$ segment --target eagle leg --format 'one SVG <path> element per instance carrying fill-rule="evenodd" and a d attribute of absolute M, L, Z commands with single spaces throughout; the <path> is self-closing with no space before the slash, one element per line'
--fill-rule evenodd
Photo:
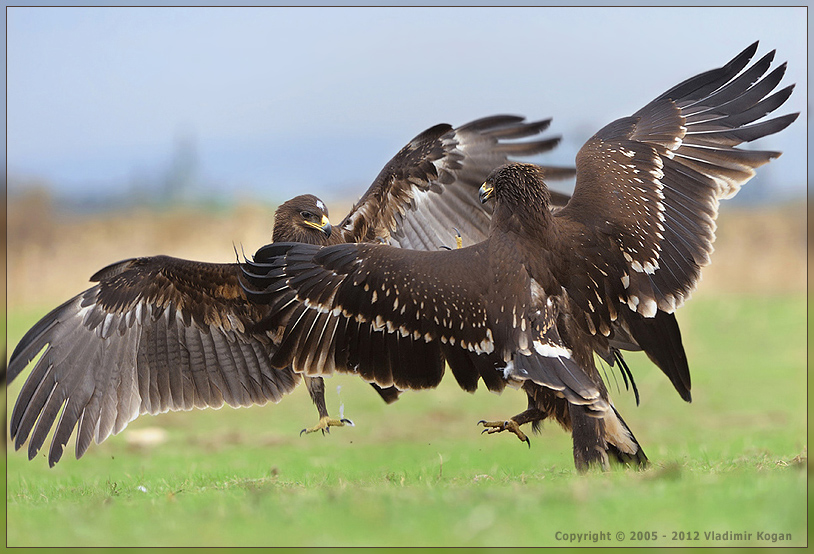
<path fill-rule="evenodd" d="M 509 431 L 515 434 L 521 442 L 526 442 L 530 449 L 530 439 L 520 430 L 520 426 L 526 423 L 540 421 L 546 418 L 546 414 L 541 410 L 532 407 L 521 413 L 514 416 L 508 420 L 502 421 L 488 421 L 482 420 L 477 423 L 484 425 L 483 433 L 491 434 L 505 431 Z"/>
<path fill-rule="evenodd" d="M 354 425 L 351 420 L 344 418 L 336 419 L 329 416 L 326 405 L 324 393 L 324 380 L 320 377 L 310 377 L 306 376 L 304 377 L 309 394 L 313 402 L 316 407 L 320 418 L 318 422 L 315 426 L 303 429 L 300 434 L 308 434 L 321 431 L 323 435 L 330 432 L 330 427 L 339 427 L 347 425 L 352 426 Z"/>

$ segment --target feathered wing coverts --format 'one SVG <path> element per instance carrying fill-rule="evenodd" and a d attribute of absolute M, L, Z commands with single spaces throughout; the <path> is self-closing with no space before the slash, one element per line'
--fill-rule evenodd
<path fill-rule="evenodd" d="M 683 398 L 690 400 L 689 371 L 673 313 L 696 287 L 701 268 L 709 262 L 719 200 L 729 197 L 777 152 L 739 150 L 740 144 L 783 130 L 798 114 L 762 119 L 788 99 L 791 86 L 774 93 L 786 65 L 769 72 L 773 52 L 746 68 L 757 48 L 755 43 L 723 67 L 686 80 L 633 114 L 601 129 L 577 155 L 576 186 L 572 200 L 551 194 L 542 180 L 572 175 L 574 170 L 506 163 L 510 158 L 553 149 L 558 139 L 517 140 L 538 135 L 548 124 L 510 116 L 484 118 L 458 128 L 438 125 L 417 136 L 386 165 L 371 187 L 337 228 L 331 230 L 324 206 L 314 197 L 301 197 L 278 222 L 284 232 L 274 238 L 313 244 L 270 244 L 244 264 L 205 264 L 163 257 L 131 259 L 108 267 L 94 276 L 98 284 L 52 311 L 28 332 L 10 357 L 8 378 L 10 382 L 43 350 L 12 412 L 11 430 L 17 449 L 30 437 L 29 456 L 34 457 L 56 422 L 48 463 L 55 464 L 74 428 L 78 427 L 77 456 L 142 413 L 227 404 L 238 406 L 277 400 L 297 384 L 299 373 L 316 377 L 338 371 L 354 372 L 378 386 L 413 389 L 437 386 L 447 362 L 462 388 L 473 391 L 481 379 L 491 391 L 522 383 L 533 405 L 550 407 L 573 425 L 576 459 L 594 446 L 618 449 L 621 459 L 645 459 L 634 438 L 615 410 L 593 363 L 594 352 L 612 363 L 622 360 L 619 350 L 642 348 L 667 375 Z M 477 188 L 486 177 L 496 206 L 479 204 Z M 465 249 L 436 251 L 454 240 L 455 229 L 462 231 Z"/>
<path fill-rule="evenodd" d="M 287 368 L 274 368 L 269 361 L 276 351 L 275 334 L 254 331 L 254 324 L 264 318 L 267 307 L 250 303 L 237 281 L 238 264 L 211 264 L 158 256 L 121 261 L 100 271 L 91 279 L 99 283 L 49 313 L 23 337 L 9 360 L 8 382 L 16 378 L 39 353 L 43 352 L 21 390 L 10 421 L 11 435 L 19 449 L 30 436 L 28 455 L 33 458 L 45 442 L 50 429 L 56 425 L 48 462 L 55 465 L 74 429 L 78 427 L 76 449 L 77 458 L 85 452 L 93 438 L 98 442 L 122 430 L 138 414 L 206 407 L 245 406 L 278 400 L 298 383 L 301 377 Z M 410 141 L 388 164 L 337 230 L 331 229 L 324 204 L 312 195 L 299 196 L 281 205 L 275 216 L 274 239 L 322 245 L 383 239 L 435 250 L 455 239 L 451 221 L 464 229 L 467 241 L 476 241 L 480 223 L 488 224 L 488 208 L 477 208 L 477 188 L 490 171 L 513 156 L 523 156 L 554 149 L 559 138 L 536 138 L 548 125 L 548 121 L 528 122 L 517 116 L 492 116 L 456 128 L 439 124 Z M 398 391 L 376 389 L 387 400 L 396 399 Z M 573 176 L 573 169 L 550 169 L 562 177 Z"/>
<path fill-rule="evenodd" d="M 286 328 L 275 364 L 292 363 L 296 371 L 317 373 L 323 369 L 357 372 L 370 381 L 410 388 L 433 386 L 440 380 L 446 360 L 462 387 L 472 391 L 480 378 L 492 390 L 500 390 L 506 381 L 531 381 L 576 405 L 609 415 L 605 430 L 622 429 L 636 443 L 610 403 L 592 360 L 594 352 L 613 361 L 621 348 L 643 349 L 663 369 L 684 399 L 689 400 L 690 378 L 673 313 L 696 287 L 701 267 L 709 262 L 719 201 L 732 195 L 754 175 L 754 169 L 776 157 L 778 152 L 740 150 L 739 144 L 781 131 L 799 115 L 794 114 L 758 121 L 789 98 L 791 86 L 773 94 L 786 65 L 767 74 L 773 52 L 744 70 L 757 48 L 755 43 L 722 68 L 701 74 L 674 87 L 634 114 L 611 123 L 591 138 L 577 155 L 577 184 L 571 201 L 552 214 L 543 169 L 526 164 L 509 164 L 493 171 L 481 193 L 482 199 L 494 195 L 497 201 L 486 241 L 455 252 L 417 252 L 372 245 L 346 246 L 321 250 L 291 244 L 266 247 L 244 265 L 244 287 L 253 300 L 270 306 L 266 324 Z"/>

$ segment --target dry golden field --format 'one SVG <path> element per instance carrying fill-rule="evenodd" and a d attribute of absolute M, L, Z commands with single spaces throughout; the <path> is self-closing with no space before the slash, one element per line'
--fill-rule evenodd
<path fill-rule="evenodd" d="M 179 208 L 168 210 L 131 209 L 87 216 L 63 213 L 43 193 L 33 193 L 21 199 L 10 200 L 8 208 L 8 274 L 8 309 L 12 311 L 20 308 L 58 304 L 90 286 L 88 279 L 94 272 L 109 264 L 126 258 L 164 254 L 189 259 L 213 262 L 235 262 L 234 245 L 250 254 L 271 240 L 273 216 L 276 205 L 243 205 L 227 210 L 206 210 L 202 208 Z M 337 206 L 337 213 L 348 210 L 349 206 Z"/>
<path fill-rule="evenodd" d="M 10 201 L 8 212 L 8 309 L 13 310 L 28 307 L 54 306 L 86 288 L 90 276 L 105 265 L 130 257 L 164 254 L 184 258 L 215 262 L 235 261 L 233 245 L 244 248 L 248 255 L 270 240 L 275 206 L 242 204 L 234 208 L 216 211 L 188 208 L 159 211 L 135 209 L 90 216 L 63 214 L 42 194 L 32 194 L 27 197 Z M 806 287 L 806 210 L 804 202 L 795 205 L 773 206 L 763 209 L 723 205 L 718 221 L 718 234 L 711 266 L 705 269 L 697 295 L 730 293 L 747 294 L 772 294 L 804 291 Z M 352 201 L 331 205 L 332 220 L 337 223 L 348 210 Z"/>

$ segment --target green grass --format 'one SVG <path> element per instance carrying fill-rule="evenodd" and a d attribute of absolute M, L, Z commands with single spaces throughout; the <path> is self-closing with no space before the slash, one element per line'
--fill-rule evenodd
<path fill-rule="evenodd" d="M 653 463 L 647 471 L 616 470 L 578 475 L 573 468 L 569 436 L 552 423 L 533 439 L 530 449 L 510 435 L 481 436 L 475 421 L 507 417 L 526 408 L 522 393 L 508 389 L 501 397 L 484 391 L 468 396 L 451 381 L 434 391 L 404 394 L 397 404 L 386 407 L 366 385 L 346 375 L 327 381 L 329 410 L 338 415 L 340 401 L 333 386 L 340 383 L 344 415 L 356 421 L 356 427 L 335 429 L 330 436 L 297 436 L 300 428 L 314 423 L 317 415 L 302 387 L 278 405 L 235 410 L 229 408 L 138 418 L 124 433 L 90 449 L 82 460 L 73 460 L 71 449 L 53 470 L 42 453 L 29 463 L 24 451 L 9 451 L 7 462 L 7 546 L 576 546 L 555 534 L 605 532 L 611 536 L 587 546 L 800 546 L 806 544 L 806 300 L 803 295 L 783 297 L 698 297 L 678 313 L 693 374 L 693 404 L 682 402 L 665 377 L 641 355 L 628 356 L 643 399 L 640 407 L 611 375 L 609 387 L 617 405 Z M 159 426 L 168 432 L 167 442 L 149 449 L 128 444 L 128 430 Z M 43 311 L 34 310 L 9 316 L 9 344 L 13 344 Z M 753 533 L 750 541 L 706 540 L 705 532 Z M 756 540 L 758 532 L 791 534 L 791 541 Z M 654 540 L 632 541 L 633 532 L 655 532 Z M 14 399 L 22 383 L 14 382 L 8 397 Z M 695 540 L 672 540 L 687 533 Z"/>

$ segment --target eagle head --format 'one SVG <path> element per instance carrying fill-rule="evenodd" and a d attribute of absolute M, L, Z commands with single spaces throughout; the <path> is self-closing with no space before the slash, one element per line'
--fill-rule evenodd
<path fill-rule="evenodd" d="M 321 245 L 327 244 L 332 231 L 332 227 L 328 218 L 328 211 L 324 203 L 314 195 L 300 195 L 289 200 L 279 206 L 275 214 L 273 237 L 273 242 L 298 242 Z"/>
<path fill-rule="evenodd" d="M 493 170 L 479 190 L 479 199 L 484 203 L 490 199 L 494 198 L 497 207 L 502 206 L 512 213 L 532 212 L 545 216 L 549 214 L 550 194 L 544 180 L 544 169 L 538 165 L 526 163 L 508 163 Z"/>

